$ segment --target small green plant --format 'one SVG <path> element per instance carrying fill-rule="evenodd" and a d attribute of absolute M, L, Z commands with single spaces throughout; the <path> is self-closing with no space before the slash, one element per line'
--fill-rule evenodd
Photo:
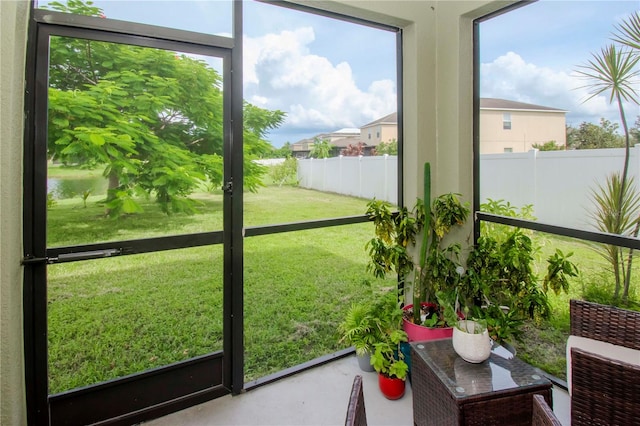
<path fill-rule="evenodd" d="M 86 191 L 85 189 L 81 195 L 81 197 L 83 201 L 83 207 L 86 208 L 87 208 L 87 200 L 93 191 L 93 189 L 87 189 Z"/>
<path fill-rule="evenodd" d="M 292 157 L 287 157 L 284 162 L 275 165 L 270 167 L 270 175 L 274 182 L 280 187 L 284 184 L 297 184 L 297 168 L 298 164 L 296 159 Z"/>
<path fill-rule="evenodd" d="M 406 333 L 400 330 L 395 330 L 389 337 L 388 341 L 380 342 L 375 345 L 375 351 L 371 357 L 371 364 L 377 372 L 391 378 L 406 379 L 408 370 L 408 366 L 404 360 L 404 356 L 400 349 L 400 343 L 407 341 Z"/>
<path fill-rule="evenodd" d="M 346 341 L 348 344 L 353 345 L 358 355 L 372 354 L 376 344 L 382 339 L 381 334 L 381 329 L 378 324 L 379 320 L 376 314 L 376 306 L 370 303 L 359 303 L 357 304 L 352 304 L 346 314 L 344 321 L 339 325 L 338 329 L 342 336 L 341 342 Z"/>
<path fill-rule="evenodd" d="M 496 342 L 501 343 L 506 341 L 519 340 L 522 334 L 521 328 L 524 322 L 518 312 L 514 310 L 508 309 L 495 305 L 490 305 L 483 308 L 476 308 L 476 316 L 484 318 L 490 337 Z"/>
<path fill-rule="evenodd" d="M 371 364 L 377 372 L 390 377 L 396 377 L 400 379 L 405 379 L 408 370 L 408 366 L 404 361 L 404 356 L 400 348 L 400 344 L 407 341 L 407 335 L 402 329 L 402 311 L 398 302 L 397 292 L 393 291 L 388 291 L 382 295 L 380 299 L 373 305 L 372 312 L 375 318 L 375 323 L 377 328 L 376 337 L 378 340 L 374 345 L 374 351 L 371 357 Z"/>
<path fill-rule="evenodd" d="M 569 282 L 568 277 L 577 277 L 579 272 L 575 264 L 567 259 L 573 255 L 573 252 L 570 252 L 565 255 L 560 249 L 556 249 L 555 253 L 547 259 L 548 265 L 547 274 L 543 281 L 543 288 L 546 294 L 549 288 L 557 295 L 562 291 L 568 294 L 569 288 Z"/>
<path fill-rule="evenodd" d="M 473 334 L 482 334 L 488 329 L 486 320 L 480 319 L 474 319 L 470 318 L 467 320 L 460 320 L 455 323 L 455 327 L 462 331 L 466 333 Z"/>
<path fill-rule="evenodd" d="M 57 203 L 57 201 L 55 200 L 53 192 L 47 192 L 47 202 L 46 204 L 48 209 L 54 207 Z"/>

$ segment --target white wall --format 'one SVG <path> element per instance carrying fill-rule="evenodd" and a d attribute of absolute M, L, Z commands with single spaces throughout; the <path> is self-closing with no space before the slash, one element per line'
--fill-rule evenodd
<path fill-rule="evenodd" d="M 25 405 L 22 318 L 22 269 L 20 262 L 22 255 L 22 160 L 24 75 L 27 20 L 29 1 L 0 1 L 0 195 L 0 396 L 0 425 L 15 426 L 26 424 L 26 409 Z"/>

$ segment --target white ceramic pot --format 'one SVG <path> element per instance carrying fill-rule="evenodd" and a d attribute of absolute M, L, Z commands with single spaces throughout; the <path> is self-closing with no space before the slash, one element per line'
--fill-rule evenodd
<path fill-rule="evenodd" d="M 489 358 L 491 351 L 491 341 L 487 329 L 474 321 L 466 320 L 460 320 L 458 326 L 453 328 L 453 332 L 452 341 L 455 352 L 463 359 L 468 362 L 475 363 L 479 363 Z M 476 332 L 481 329 L 484 330 L 481 332 Z M 463 331 L 468 330 L 469 332 Z"/>

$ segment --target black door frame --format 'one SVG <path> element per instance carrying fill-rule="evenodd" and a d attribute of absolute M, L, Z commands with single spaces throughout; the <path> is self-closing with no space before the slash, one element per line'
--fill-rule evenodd
<path fill-rule="evenodd" d="M 241 46 L 242 24 L 242 2 L 236 1 L 234 5 L 234 39 L 121 21 L 32 9 L 29 32 L 29 51 L 27 61 L 26 117 L 24 159 L 24 314 L 26 397 L 29 424 L 129 424 L 156 417 L 230 393 L 239 394 L 243 387 L 242 212 L 242 55 Z M 222 231 L 66 247 L 46 248 L 46 165 L 48 66 L 49 36 L 64 36 L 179 51 L 223 58 L 224 183 L 228 189 L 224 194 L 224 222 Z M 47 310 L 46 269 L 48 264 L 115 255 L 125 255 L 224 243 L 223 290 L 223 350 L 170 365 L 55 395 L 48 395 Z"/>

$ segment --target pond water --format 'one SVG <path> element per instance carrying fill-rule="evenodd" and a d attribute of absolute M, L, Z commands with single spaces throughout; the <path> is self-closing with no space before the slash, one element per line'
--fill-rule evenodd
<path fill-rule="evenodd" d="M 99 176 L 92 178 L 49 178 L 47 181 L 47 186 L 48 192 L 53 194 L 53 198 L 58 200 L 79 197 L 86 191 L 91 191 L 91 195 L 102 195 L 106 194 L 108 183 L 107 179 Z"/>

